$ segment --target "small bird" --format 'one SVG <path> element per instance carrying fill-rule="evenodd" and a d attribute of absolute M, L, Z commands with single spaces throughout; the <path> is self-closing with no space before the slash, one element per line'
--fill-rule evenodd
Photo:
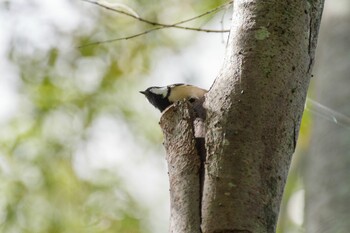
<path fill-rule="evenodd" d="M 174 103 L 178 101 L 184 100 L 188 100 L 193 103 L 194 101 L 202 98 L 208 91 L 204 89 L 195 86 L 184 84 L 173 84 L 168 86 L 160 87 L 155 86 L 147 88 L 145 91 L 140 91 L 140 93 L 144 94 L 148 100 L 151 104 L 162 112 L 168 107 Z"/>

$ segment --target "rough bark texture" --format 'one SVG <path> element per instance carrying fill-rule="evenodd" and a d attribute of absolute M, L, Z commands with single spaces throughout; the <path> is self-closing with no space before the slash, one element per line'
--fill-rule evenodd
<path fill-rule="evenodd" d="M 166 149 L 170 184 L 170 193 L 171 209 L 170 226 L 169 233 L 200 233 L 200 199 L 201 201 L 200 186 L 200 158 L 197 152 L 193 121 L 194 121 L 194 113 L 190 106 L 187 102 L 180 102 L 168 108 L 164 113 L 161 118 L 160 124 L 164 135 L 164 145 Z"/>
<path fill-rule="evenodd" d="M 291 159 L 296 143 L 314 58 L 314 54 L 323 4 L 322 0 L 267 1 L 249 0 L 238 0 L 234 2 L 233 23 L 227 49 L 226 59 L 221 72 L 208 94 L 206 102 L 207 114 L 207 132 L 206 136 L 207 158 L 202 205 L 202 233 L 267 232 L 275 232 L 280 203 Z"/>
<path fill-rule="evenodd" d="M 315 125 L 312 137 L 311 149 L 310 153 L 307 157 L 307 165 L 305 170 L 306 182 L 306 223 L 305 223 L 307 233 L 342 233 L 350 232 L 350 213 L 349 209 L 350 191 L 350 126 L 348 122 L 346 126 L 327 121 L 315 115 Z M 319 48 L 318 58 L 317 71 L 314 78 L 316 83 L 317 100 L 323 104 L 337 110 L 346 115 L 350 116 L 350 107 L 349 103 L 350 95 L 350 61 L 349 57 L 350 51 L 350 5 L 348 0 L 335 0 L 329 2 L 328 11 L 325 12 L 325 23 L 321 29 L 320 34 L 320 40 L 324 45 Z"/>

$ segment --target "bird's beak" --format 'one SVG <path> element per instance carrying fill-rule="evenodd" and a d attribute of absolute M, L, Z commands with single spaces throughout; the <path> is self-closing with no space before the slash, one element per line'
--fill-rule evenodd
<path fill-rule="evenodd" d="M 144 91 L 138 91 L 142 94 L 145 95 L 147 93 Z"/>

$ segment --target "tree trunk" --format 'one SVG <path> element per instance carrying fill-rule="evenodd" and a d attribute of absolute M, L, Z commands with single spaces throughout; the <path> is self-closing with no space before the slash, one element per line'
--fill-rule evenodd
<path fill-rule="evenodd" d="M 206 97 L 205 106 L 207 110 L 206 139 L 207 161 L 205 165 L 205 174 L 200 213 L 201 231 L 204 233 L 275 232 L 278 213 L 291 158 L 295 148 L 313 63 L 318 31 L 324 0 L 300 0 L 288 1 L 272 0 L 268 1 L 256 0 L 236 0 L 232 18 L 233 22 L 227 48 L 226 57 L 221 72 Z M 164 143 L 169 154 L 169 146 L 176 150 L 184 146 L 175 146 L 170 143 Z M 180 230 L 170 232 L 187 233 L 191 231 Z M 179 172 L 183 167 L 175 167 L 168 165 Z M 176 155 L 177 151 L 172 151 L 172 156 Z M 175 132 L 183 134 L 182 129 Z M 175 208 L 172 202 L 171 212 Z M 168 128 L 176 127 L 176 120 L 174 125 Z"/>
<path fill-rule="evenodd" d="M 313 63 L 318 31 L 324 1 L 242 1 L 235 1 L 231 34 L 228 44 L 226 60 L 221 73 L 208 94 L 206 99 L 207 115 L 207 160 L 202 213 L 202 229 L 204 233 L 245 232 L 275 232 L 278 213 L 291 158 L 295 148 Z"/>
<path fill-rule="evenodd" d="M 163 115 L 160 122 L 164 135 L 164 144 L 167 154 L 168 170 L 170 185 L 170 191 L 171 213 L 169 232 L 174 233 L 186 232 L 193 233 L 200 233 L 200 206 L 201 202 L 200 173 L 200 157 L 197 151 L 194 127 L 194 113 L 187 102 L 179 102 L 179 103 L 167 109 Z"/>
<path fill-rule="evenodd" d="M 307 160 L 307 165 L 305 170 L 306 182 L 306 232 L 311 233 L 331 233 L 336 232 L 341 233 L 350 232 L 350 213 L 349 209 L 350 191 L 350 125 L 345 126 L 327 121 L 322 118 L 315 116 L 315 127 L 312 135 L 311 150 Z M 350 50 L 350 8 L 348 0 L 329 1 L 329 12 L 325 12 L 325 23 L 320 33 L 320 41 L 325 45 L 320 47 L 318 55 L 317 73 L 315 73 L 316 91 L 318 94 L 317 100 L 323 104 L 337 110 L 346 115 L 350 116 L 350 107 L 349 103 L 350 95 L 349 89 L 350 85 L 350 62 L 349 58 Z"/>

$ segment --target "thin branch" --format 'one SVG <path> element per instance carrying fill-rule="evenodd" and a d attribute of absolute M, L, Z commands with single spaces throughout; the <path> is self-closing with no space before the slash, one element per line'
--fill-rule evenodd
<path fill-rule="evenodd" d="M 94 42 L 87 44 L 76 47 L 79 49 L 95 45 L 97 45 L 105 43 L 110 43 L 118 41 L 131 39 L 137 37 L 147 34 L 153 31 L 159 30 L 165 28 L 163 27 L 156 27 L 142 32 L 140 33 L 125 37 L 118 38 L 112 39 L 101 41 Z"/>
<path fill-rule="evenodd" d="M 183 24 L 187 22 L 192 21 L 196 19 L 212 13 L 221 9 L 231 4 L 232 4 L 233 1 L 228 2 L 221 5 L 211 10 L 191 18 L 178 22 L 174 24 L 167 24 L 151 21 L 140 17 L 130 13 L 110 7 L 91 0 L 81 0 L 101 7 L 106 9 L 117 13 L 122 14 L 140 21 L 154 26 L 162 26 L 163 28 L 172 27 L 181 29 L 198 31 L 209 32 L 218 33 L 229 32 L 229 30 L 218 30 L 206 29 L 196 28 L 190 27 L 180 26 L 178 25 Z"/>
<path fill-rule="evenodd" d="M 79 46 L 77 48 L 81 49 L 82 48 L 90 46 L 97 45 L 104 43 L 111 43 L 116 41 L 132 39 L 133 38 L 147 34 L 153 31 L 159 30 L 167 28 L 176 28 L 180 29 L 197 31 L 215 33 L 226 33 L 230 31 L 228 30 L 216 30 L 196 28 L 181 26 L 178 25 L 197 19 L 206 15 L 214 12 L 230 4 L 234 1 L 231 1 L 211 10 L 191 18 L 172 24 L 164 24 L 147 20 L 132 14 L 119 10 L 100 4 L 100 3 L 89 0 L 81 0 L 89 3 L 94 4 L 117 13 L 123 14 L 138 20 L 145 23 L 156 26 L 159 26 L 136 34 L 130 36 L 112 39 L 103 41 L 99 41 Z"/>
<path fill-rule="evenodd" d="M 224 30 L 224 20 L 227 10 L 227 8 L 225 8 L 220 21 L 221 29 L 222 30 Z M 221 35 L 222 43 L 224 43 L 224 38 L 222 34 Z"/>

